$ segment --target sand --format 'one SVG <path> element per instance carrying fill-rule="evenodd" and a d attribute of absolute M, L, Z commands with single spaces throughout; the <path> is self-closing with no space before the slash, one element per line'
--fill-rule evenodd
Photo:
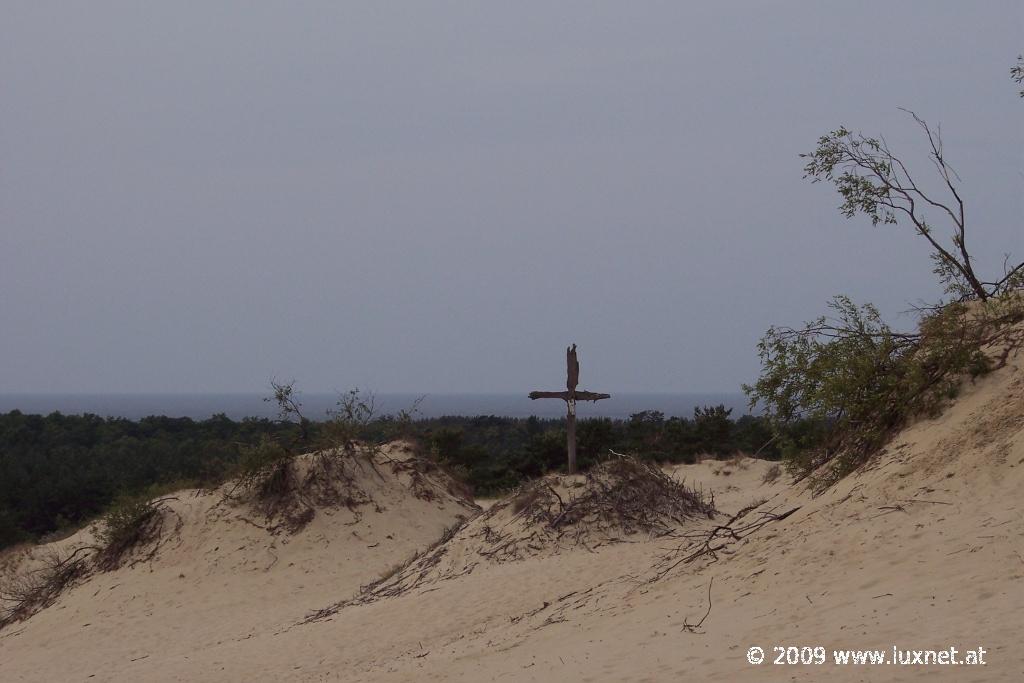
<path fill-rule="evenodd" d="M 183 492 L 173 504 L 184 520 L 179 540 L 147 564 L 91 577 L 29 620 L 0 631 L 0 680 L 7 681 L 559 681 L 1011 681 L 1024 679 L 1024 657 L 1019 640 L 1024 616 L 1024 515 L 1019 504 L 1024 478 L 1024 373 L 1020 357 L 1011 357 L 1008 365 L 964 388 L 959 398 L 941 417 L 908 427 L 866 468 L 817 497 L 784 476 L 764 482 L 772 463 L 746 458 L 671 467 L 670 475 L 715 495 L 718 517 L 690 520 L 667 536 L 636 534 L 618 542 L 562 547 L 506 562 L 476 562 L 471 571 L 422 583 L 396 596 L 347 604 L 361 589 L 403 561 L 435 544 L 460 518 L 477 513 L 453 497 L 425 500 L 409 495 L 409 487 L 380 483 L 383 511 L 365 510 L 358 522 L 347 509 L 325 510 L 297 535 L 272 535 L 217 504 L 217 496 Z M 835 665 L 832 649 L 902 650 L 985 647 L 987 666 Z M 686 535 L 706 533 L 752 503 L 761 503 L 740 521 L 769 520 L 741 540 L 723 538 L 718 552 L 676 565 L 688 550 Z M 830 661 L 821 665 L 772 665 L 774 646 L 825 647 Z M 768 652 L 765 664 L 751 665 L 746 651 L 755 644 Z M 347 605 L 310 622 L 307 615 L 340 602 Z M 776 522 L 760 514 L 794 511 Z M 64 540 L 64 545 L 88 542 L 86 536 Z M 458 552 L 471 556 L 474 548 L 464 543 Z"/>

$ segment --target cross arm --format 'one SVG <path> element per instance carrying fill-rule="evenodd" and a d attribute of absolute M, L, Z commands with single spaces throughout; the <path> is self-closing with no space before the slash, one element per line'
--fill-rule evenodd
<path fill-rule="evenodd" d="M 584 391 L 576 391 L 572 392 L 566 391 L 561 392 L 545 391 L 534 391 L 529 393 L 529 398 L 532 400 L 543 398 L 554 398 L 563 400 L 592 401 L 596 401 L 610 398 L 609 394 Z"/>
<path fill-rule="evenodd" d="M 568 391 L 559 392 L 547 391 L 534 391 L 529 393 L 529 398 L 532 400 L 543 398 L 555 398 L 563 400 L 569 400 L 570 396 Z"/>

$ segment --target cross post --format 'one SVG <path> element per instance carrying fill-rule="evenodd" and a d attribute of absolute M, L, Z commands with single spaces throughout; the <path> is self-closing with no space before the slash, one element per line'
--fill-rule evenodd
<path fill-rule="evenodd" d="M 567 405 L 567 435 L 568 471 L 571 475 L 576 473 L 576 401 L 595 401 L 610 398 L 609 394 L 576 390 L 579 377 L 579 363 L 577 357 L 576 345 L 572 344 L 567 350 L 567 376 L 566 391 L 562 392 L 533 391 L 528 395 L 531 400 L 542 398 L 557 398 L 565 401 Z"/>

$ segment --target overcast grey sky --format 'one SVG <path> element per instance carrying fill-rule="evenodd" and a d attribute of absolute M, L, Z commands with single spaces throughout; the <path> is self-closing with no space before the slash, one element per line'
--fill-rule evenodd
<path fill-rule="evenodd" d="M 365 386 L 380 391 L 520 391 L 558 386 L 564 372 L 564 345 L 579 343 L 583 386 L 602 391 L 731 391 L 757 375 L 756 341 L 767 326 L 815 317 L 835 292 L 876 302 L 896 323 L 909 302 L 938 295 L 925 249 L 908 231 L 841 219 L 833 190 L 803 181 L 799 153 L 812 150 L 818 136 L 841 124 L 888 137 L 890 144 L 919 162 L 923 143 L 901 105 L 942 126 L 948 155 L 963 178 L 972 243 L 984 271 L 999 269 L 1005 249 L 1023 257 L 1024 105 L 1007 73 L 1024 47 L 1024 4 L 1006 2 L 413 2 L 4 2 L 0 23 L 0 392 L 262 391 L 270 376 L 295 378 L 306 392 Z"/>

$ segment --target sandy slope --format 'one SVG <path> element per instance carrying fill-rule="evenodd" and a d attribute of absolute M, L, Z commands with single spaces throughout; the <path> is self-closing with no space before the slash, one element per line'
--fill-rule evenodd
<path fill-rule="evenodd" d="M 969 386 L 943 417 L 914 425 L 900 435 L 872 466 L 816 498 L 782 480 L 761 482 L 769 463 L 750 460 L 676 467 L 673 476 L 713 491 L 722 515 L 660 538 L 632 537 L 626 542 L 538 555 L 512 562 L 482 563 L 464 575 L 423 585 L 403 595 L 345 607 L 323 620 L 299 623 L 306 611 L 351 597 L 385 568 L 436 537 L 464 508 L 405 499 L 351 527 L 325 515 L 287 543 L 228 515 L 212 525 L 201 521 L 210 504 L 202 499 L 182 499 L 180 510 L 194 532 L 170 560 L 93 579 L 11 632 L 0 632 L 0 680 L 72 680 L 299 681 L 669 681 L 895 681 L 899 680 L 1024 681 L 1024 657 L 1019 640 L 1024 616 L 1024 513 L 1019 505 L 1024 477 L 1024 372 L 1015 356 L 1009 365 Z M 830 661 L 833 649 L 888 649 L 986 648 L 987 667 L 838 666 Z M 721 548 L 716 555 L 676 565 L 695 541 L 684 537 L 720 524 L 751 502 L 767 500 L 740 521 L 762 519 L 761 511 L 797 511 Z M 824 646 L 830 657 L 824 665 L 772 665 L 774 646 Z M 769 653 L 761 666 L 748 664 L 745 651 L 756 644 Z M 711 580 L 711 611 L 700 628 L 686 628 L 706 614 Z"/>
<path fill-rule="evenodd" d="M 166 657 L 187 661 L 197 650 L 280 630 L 342 594 L 357 591 L 361 583 L 404 561 L 433 542 L 444 530 L 477 511 L 446 492 L 443 482 L 426 481 L 436 496 L 430 501 L 411 495 L 408 475 L 394 475 L 383 461 L 378 465 L 386 480 L 368 470 L 358 483 L 374 502 L 351 511 L 344 507 L 320 507 L 310 524 L 297 534 L 267 532 L 267 520 L 245 505 L 225 503 L 222 492 L 183 491 L 171 502 L 168 528 L 181 524 L 151 562 L 95 575 L 60 598 L 54 606 L 0 632 L 0 680 L 40 680 L 115 679 L 123 665 Z M 92 532 L 88 529 L 54 546 L 68 549 L 92 543 Z M 405 453 L 393 450 L 384 457 L 404 458 Z M 154 678 L 157 672 L 148 668 L 142 679 Z M 50 548 L 39 548 L 34 554 L 41 555 Z"/>

